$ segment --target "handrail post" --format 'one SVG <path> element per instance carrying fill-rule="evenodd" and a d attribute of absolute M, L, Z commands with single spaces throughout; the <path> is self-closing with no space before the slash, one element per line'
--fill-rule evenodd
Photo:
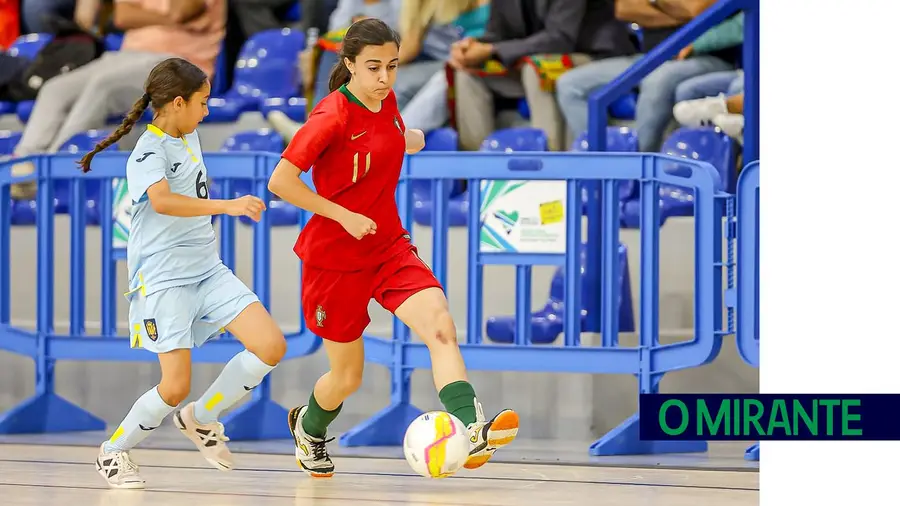
<path fill-rule="evenodd" d="M 745 125 L 749 126 L 744 131 L 744 164 L 759 160 L 759 60 L 759 27 L 760 21 L 759 0 L 745 0 L 744 34 L 743 47 L 744 85 L 744 109 Z"/>

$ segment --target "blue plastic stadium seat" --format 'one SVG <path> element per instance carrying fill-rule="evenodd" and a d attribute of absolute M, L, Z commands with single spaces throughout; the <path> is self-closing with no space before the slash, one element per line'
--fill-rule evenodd
<path fill-rule="evenodd" d="M 22 123 L 27 123 L 34 106 L 35 101 L 31 100 L 29 101 L 17 102 L 15 112 L 17 116 Z"/>
<path fill-rule="evenodd" d="M 606 152 L 638 152 L 638 139 L 635 131 L 627 127 L 613 126 L 607 127 Z M 636 186 L 634 181 L 621 181 L 620 186 L 619 198 L 623 200 L 630 198 L 634 193 Z M 587 132 L 583 132 L 573 143 L 570 150 L 578 152 L 588 151 Z M 587 202 L 587 193 L 583 191 L 582 196 L 583 203 Z M 582 211 L 586 212 L 586 208 Z"/>
<path fill-rule="evenodd" d="M 274 97 L 265 99 L 260 107 L 260 111 L 265 118 L 271 111 L 281 111 L 293 121 L 301 122 L 305 121 L 307 113 L 307 102 L 305 98 L 299 97 L 281 98 L 283 97 Z"/>
<path fill-rule="evenodd" d="M 706 128 L 679 128 L 665 142 L 661 150 L 664 154 L 688 159 L 709 162 L 715 169 L 715 182 L 717 190 L 731 189 L 734 183 L 733 173 L 734 169 L 735 151 L 732 139 L 714 127 Z M 660 200 L 660 227 L 668 217 L 678 216 L 693 216 L 693 189 L 661 183 L 659 190 Z M 635 194 L 623 207 L 622 220 L 624 225 L 630 227 L 638 227 L 640 222 L 640 210 L 639 195 Z M 668 173 L 677 175 L 686 173 L 686 167 L 676 162 L 663 162 L 663 170 Z"/>
<path fill-rule="evenodd" d="M 280 154 L 285 148 L 284 142 L 280 134 L 270 129 L 265 128 L 251 131 L 238 132 L 227 139 L 220 150 L 224 152 L 261 151 Z M 267 204 L 270 221 L 273 226 L 282 226 L 297 225 L 299 218 L 299 209 L 277 200 L 272 200 Z M 233 181 L 232 186 L 233 195 L 240 196 L 253 193 L 249 181 Z M 254 222 L 246 217 L 240 217 L 241 222 L 249 225 Z M 247 168 L 252 171 L 252 166 Z"/>
<path fill-rule="evenodd" d="M 233 122 L 244 112 L 259 109 L 267 98 L 287 98 L 296 95 L 300 82 L 296 56 L 304 49 L 305 41 L 303 34 L 298 31 L 285 28 L 262 31 L 253 35 L 243 46 L 236 63 L 232 87 L 221 97 L 211 98 L 208 102 L 210 114 L 205 121 L 210 122 Z"/>
<path fill-rule="evenodd" d="M 106 51 L 119 51 L 121 47 L 124 37 L 124 35 L 120 33 L 109 33 L 104 38 L 104 45 Z"/>
<path fill-rule="evenodd" d="M 89 151 L 98 143 L 111 134 L 111 130 L 100 129 L 83 132 L 74 135 L 61 146 L 59 151 L 63 153 L 83 153 Z M 86 222 L 93 225 L 99 224 L 98 206 L 100 197 L 100 180 L 87 180 L 85 186 L 85 194 L 87 202 L 85 210 Z M 55 180 L 54 185 L 54 206 L 56 214 L 65 214 L 69 212 L 69 180 Z M 118 142 L 108 146 L 107 151 L 119 150 Z M 73 172 L 79 169 L 73 166 Z"/>
<path fill-rule="evenodd" d="M 633 120 L 635 116 L 637 96 L 635 93 L 629 93 L 612 102 L 608 108 L 608 112 L 611 118 L 622 120 Z"/>
<path fill-rule="evenodd" d="M 20 36 L 13 42 L 8 51 L 8 55 L 15 56 L 33 60 L 42 48 L 54 38 L 51 34 L 41 33 L 33 33 Z M 0 115 L 16 113 L 21 121 L 25 122 L 30 114 L 32 106 L 28 106 L 27 110 L 22 111 L 27 114 L 23 117 L 17 110 L 17 104 L 13 102 L 0 102 Z"/>
<path fill-rule="evenodd" d="M 425 145 L 424 152 L 453 152 L 458 151 L 458 133 L 452 128 L 446 127 L 428 132 L 425 137 Z M 416 180 L 411 183 L 414 203 L 414 207 L 418 207 L 425 201 L 431 202 L 431 190 L 432 186 L 431 181 L 423 180 Z"/>
<path fill-rule="evenodd" d="M 39 52 L 45 46 L 53 39 L 53 35 L 45 33 L 33 33 L 20 36 L 15 40 L 8 50 L 8 54 L 12 56 L 17 56 L 33 60 Z"/>
<path fill-rule="evenodd" d="M 494 152 L 534 151 L 547 151 L 547 141 L 546 134 L 540 129 L 527 127 L 504 129 L 495 131 L 482 142 L 481 151 Z M 451 190 L 450 199 L 448 203 L 448 217 L 449 227 L 465 226 L 468 219 L 469 205 L 467 191 L 461 192 Z M 430 198 L 426 200 L 416 200 L 413 210 L 413 219 L 417 224 L 431 226 L 434 207 Z M 456 186 L 457 191 L 460 186 Z"/>
<path fill-rule="evenodd" d="M 544 308 L 531 314 L 531 342 L 535 344 L 552 344 L 564 329 L 565 286 L 564 271 L 561 267 L 554 274 L 551 283 L 549 298 Z M 633 332 L 635 328 L 633 305 L 626 247 L 620 243 L 619 248 L 619 265 L 620 269 L 619 290 L 619 326 L 621 332 Z M 486 334 L 490 340 L 500 343 L 513 343 L 515 339 L 515 316 L 494 316 L 488 318 L 486 324 Z M 581 266 L 583 277 L 590 275 L 585 269 L 585 246 L 581 246 Z M 582 306 L 588 295 L 588 286 L 582 283 Z M 586 315 L 584 306 L 581 312 L 581 321 L 583 326 Z"/>
<path fill-rule="evenodd" d="M 35 200 L 10 200 L 11 210 L 11 224 L 15 226 L 33 226 L 36 222 L 36 215 L 37 213 Z"/>
<path fill-rule="evenodd" d="M 22 132 L 15 132 L 7 130 L 0 130 L 0 157 L 5 156 L 12 155 L 14 149 L 20 140 L 22 135 Z"/>
<path fill-rule="evenodd" d="M 151 123 L 154 115 L 152 108 L 147 108 L 144 112 L 138 122 L 141 123 Z M 117 115 L 113 115 L 107 118 L 107 124 L 118 124 L 122 122 L 125 118 L 125 114 L 119 114 Z"/>

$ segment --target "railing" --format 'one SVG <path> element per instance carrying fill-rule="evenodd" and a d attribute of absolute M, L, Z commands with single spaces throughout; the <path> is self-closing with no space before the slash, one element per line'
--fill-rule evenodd
<path fill-rule="evenodd" d="M 737 313 L 738 323 L 736 331 L 737 348 L 740 355 L 747 364 L 758 368 L 760 355 L 759 300 L 760 289 L 759 270 L 759 249 L 760 245 L 759 226 L 760 222 L 759 205 L 759 161 L 754 161 L 746 166 L 739 176 L 737 188 L 737 233 L 738 253 L 740 261 L 737 268 Z M 759 445 L 755 444 L 746 450 L 745 456 L 746 460 L 759 460 Z"/>
<path fill-rule="evenodd" d="M 432 180 L 434 196 L 445 195 L 453 179 L 468 179 L 470 189 L 510 181 L 541 185 L 542 202 L 547 204 L 546 222 L 556 222 L 557 246 L 539 251 L 492 251 L 483 244 L 484 223 L 492 219 L 486 192 L 470 191 L 467 286 L 448 285 L 448 290 L 468 291 L 466 337 L 461 349 L 469 370 L 627 374 L 638 378 L 638 393 L 655 392 L 664 373 L 709 364 L 719 353 L 723 336 L 732 333 L 731 318 L 723 324 L 723 267 L 731 264 L 722 262 L 724 202 L 717 190 L 715 169 L 709 164 L 655 154 L 537 153 L 532 154 L 424 153 L 408 158 L 397 195 L 403 219 L 411 231 L 411 180 Z M 34 156 L 37 173 L 14 181 L 38 180 L 37 261 L 37 325 L 33 331 L 10 325 L 10 249 L 9 162 L 0 165 L 0 347 L 36 360 L 36 394 L 0 417 L 0 433 L 51 432 L 104 429 L 102 420 L 55 394 L 53 369 L 57 360 L 155 361 L 154 354 L 129 348 L 129 340 L 116 333 L 115 263 L 123 256 L 113 245 L 113 212 L 101 213 L 102 316 L 100 334 L 87 335 L 84 321 L 85 265 L 96 260 L 85 256 L 85 193 L 87 184 L 100 181 L 99 209 L 113 209 L 113 179 L 124 177 L 125 153 L 99 154 L 90 173 L 83 176 L 74 170 L 75 155 Z M 637 347 L 626 347 L 618 342 L 619 221 L 617 199 L 602 199 L 604 221 L 598 247 L 602 251 L 597 290 L 600 294 L 599 325 L 604 335 L 599 347 L 581 343 L 581 297 L 580 254 L 582 238 L 580 211 L 582 185 L 595 184 L 603 195 L 615 196 L 623 180 L 639 180 L 642 210 L 640 234 L 640 335 Z M 660 183 L 692 188 L 694 192 L 695 261 L 694 339 L 671 344 L 659 344 L 659 207 L 657 202 Z M 392 379 L 390 403 L 382 412 L 341 436 L 341 445 L 400 445 L 406 424 L 421 411 L 410 404 L 410 375 L 414 369 L 430 368 L 429 350 L 422 344 L 411 340 L 409 329 L 395 319 L 390 340 L 366 335 L 366 360 L 390 368 Z M 530 270 L 539 264 L 565 267 L 564 333 L 562 346 L 531 345 L 527 338 L 531 308 Z M 517 271 L 516 304 L 517 337 L 513 346 L 483 344 L 483 270 L 486 265 L 514 265 Z M 68 181 L 71 205 L 69 264 L 71 289 L 69 330 L 60 332 L 53 327 L 54 257 L 54 223 L 52 189 L 59 181 Z M 286 438 L 285 409 L 271 400 L 268 378 L 246 404 L 223 419 L 233 440 Z M 259 153 L 204 154 L 215 184 L 227 195 L 235 184 L 250 185 L 254 194 L 268 199 L 265 185 L 278 156 Z M 704 451 L 707 443 L 640 441 L 638 412 L 589 448 L 592 455 L 630 454 Z M 270 300 L 270 226 L 264 212 L 262 221 L 253 225 L 253 287 L 265 305 Z M 446 199 L 436 199 L 433 245 L 432 268 L 440 282 L 447 284 L 448 234 Z M 194 351 L 194 361 L 224 363 L 241 349 L 241 344 L 226 334 Z M 316 352 L 321 341 L 302 325 L 288 336 L 287 360 Z M 221 257 L 232 268 L 235 263 L 235 218 L 219 216 Z"/>

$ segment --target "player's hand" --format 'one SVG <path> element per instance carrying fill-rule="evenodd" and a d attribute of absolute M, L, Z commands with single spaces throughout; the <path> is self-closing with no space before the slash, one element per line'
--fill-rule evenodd
<path fill-rule="evenodd" d="M 376 233 L 376 225 L 374 221 L 363 215 L 348 211 L 340 220 L 339 222 L 348 233 L 359 240 L 368 235 Z"/>
<path fill-rule="evenodd" d="M 265 203 L 257 197 L 252 195 L 247 195 L 227 201 L 226 215 L 237 217 L 246 216 L 256 222 L 260 221 L 262 211 L 266 209 Z"/>
<path fill-rule="evenodd" d="M 418 129 L 407 129 L 405 133 L 406 149 L 406 154 L 413 154 L 422 150 L 425 146 L 425 140 L 423 131 Z"/>

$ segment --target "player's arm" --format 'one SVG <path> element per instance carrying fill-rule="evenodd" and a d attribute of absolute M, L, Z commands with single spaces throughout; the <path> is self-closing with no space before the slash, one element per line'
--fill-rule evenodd
<path fill-rule="evenodd" d="M 140 146 L 130 158 L 127 165 L 128 190 L 133 201 L 140 202 L 146 198 L 153 210 L 159 214 L 180 217 L 193 217 L 226 214 L 233 216 L 248 216 L 258 222 L 259 215 L 266 207 L 258 197 L 246 196 L 232 200 L 208 199 L 208 190 L 202 192 L 198 189 L 198 197 L 188 196 L 172 192 L 166 178 L 167 159 L 155 146 Z"/>
<path fill-rule="evenodd" d="M 331 141 L 340 142 L 339 135 L 344 130 L 340 111 L 329 108 L 327 103 L 312 112 L 306 123 L 299 129 L 282 155 L 282 158 L 276 166 L 268 183 L 268 190 L 283 200 L 297 207 L 340 223 L 350 234 L 359 239 L 366 235 L 375 233 L 375 223 L 361 215 L 354 213 L 316 193 L 300 179 L 301 172 L 309 170 Z"/>

